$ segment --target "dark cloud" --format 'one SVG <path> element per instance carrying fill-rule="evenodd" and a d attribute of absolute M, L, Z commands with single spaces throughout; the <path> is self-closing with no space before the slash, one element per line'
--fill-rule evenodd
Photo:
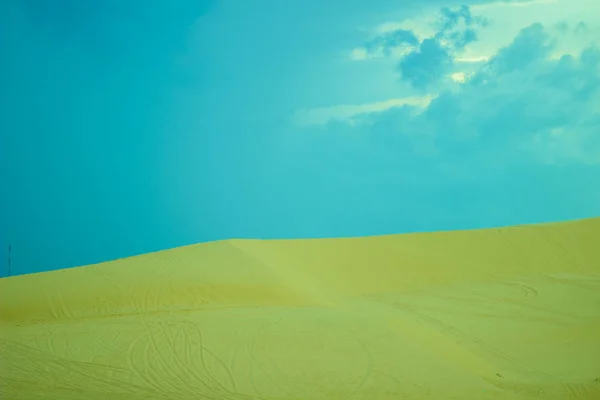
<path fill-rule="evenodd" d="M 401 60 L 398 67 L 402 75 L 402 78 L 410 82 L 413 87 L 420 89 L 424 89 L 440 79 L 444 75 L 450 71 L 453 65 L 453 60 L 447 48 L 442 45 L 439 40 L 433 38 L 429 38 L 424 40 L 416 51 L 409 54 Z"/>
<path fill-rule="evenodd" d="M 455 50 L 462 49 L 471 43 L 478 39 L 476 31 L 473 29 L 469 28 L 462 31 L 452 32 L 446 35 L 445 34 L 445 38 L 449 40 L 451 44 L 451 47 Z"/>
<path fill-rule="evenodd" d="M 440 17 L 436 25 L 438 30 L 432 37 L 426 38 L 422 44 L 415 33 L 411 30 L 399 29 L 378 36 L 365 44 L 365 49 L 372 54 L 383 49 L 384 55 L 391 55 L 393 48 L 404 47 L 413 47 L 415 52 L 420 52 L 419 56 L 411 58 L 418 61 L 422 60 L 426 56 L 422 54 L 425 50 L 431 57 L 432 45 L 436 40 L 438 45 L 443 42 L 443 46 L 447 53 L 462 49 L 469 44 L 477 40 L 477 29 L 487 25 L 487 21 L 481 17 L 472 15 L 469 6 L 462 6 L 455 10 L 448 8 L 443 8 L 440 13 Z M 432 77 L 436 77 L 435 73 Z"/>
<path fill-rule="evenodd" d="M 543 62 L 550 52 L 554 47 L 554 42 L 541 24 L 537 23 L 522 30 L 509 46 L 500 50 L 492 59 L 488 65 L 497 72 L 501 74 L 515 70 L 525 68 L 531 64 L 537 62 Z"/>
<path fill-rule="evenodd" d="M 398 65 L 402 78 L 410 83 L 414 88 L 421 89 L 429 87 L 437 82 L 452 70 L 454 53 L 463 49 L 469 44 L 477 40 L 477 29 L 486 25 L 487 21 L 482 18 L 472 15 L 468 6 L 463 6 L 456 10 L 452 10 L 448 8 L 443 8 L 437 25 L 439 30 L 431 37 L 424 39 L 416 49 L 409 53 L 401 59 Z"/>
<path fill-rule="evenodd" d="M 477 40 L 477 29 L 487 26 L 488 21 L 482 17 L 478 16 L 472 16 L 469 6 L 461 6 L 458 10 L 453 10 L 446 8 L 442 8 L 440 19 L 437 24 L 438 30 L 435 37 L 441 40 L 448 42 L 447 46 L 454 50 L 458 50 L 462 49 L 469 44 Z"/>
<path fill-rule="evenodd" d="M 367 164 L 372 179 L 378 179 L 378 171 L 389 180 L 395 170 L 399 179 L 405 179 L 412 174 L 427 182 L 443 182 L 448 179 L 469 180 L 485 180 L 495 176 L 547 168 L 600 168 L 600 49 L 591 46 L 576 56 L 567 55 L 557 60 L 547 58 L 553 39 L 540 24 L 536 24 L 522 30 L 511 44 L 503 49 L 476 73 L 471 81 L 455 89 L 441 92 L 424 110 L 414 107 L 393 108 L 383 113 L 374 113 L 362 118 L 357 125 L 351 126 L 333 142 L 344 142 L 349 136 L 348 132 L 362 137 L 359 154 L 370 154 L 370 162 L 346 154 L 346 165 L 356 164 L 364 171 Z M 416 52 L 403 59 L 400 65 L 403 77 L 418 87 L 429 84 L 448 70 L 449 52 L 434 39 L 426 39 Z M 600 173 L 595 182 L 600 188 Z M 337 146 L 332 143 L 330 150 Z"/>
<path fill-rule="evenodd" d="M 485 18 L 478 16 L 473 16 L 468 6 L 464 5 L 455 11 L 449 8 L 442 8 L 440 13 L 441 15 L 438 24 L 440 32 L 445 32 L 456 28 L 462 21 L 467 27 L 476 26 L 486 26 L 489 22 Z"/>

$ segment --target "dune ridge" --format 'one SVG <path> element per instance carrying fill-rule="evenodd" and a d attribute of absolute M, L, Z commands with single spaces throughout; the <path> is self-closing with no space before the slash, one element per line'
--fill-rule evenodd
<path fill-rule="evenodd" d="M 600 217 L 579 221 L 478 230 L 423 233 L 357 238 L 285 240 L 229 240 L 188 246 L 89 266 L 0 279 L 0 394 L 10 399 L 386 399 L 410 398 L 497 399 L 600 399 Z"/>

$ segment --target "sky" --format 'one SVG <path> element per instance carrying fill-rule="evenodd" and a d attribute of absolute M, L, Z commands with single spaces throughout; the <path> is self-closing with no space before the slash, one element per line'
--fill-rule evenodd
<path fill-rule="evenodd" d="M 196 243 L 232 238 L 302 238 L 359 236 L 490 227 L 566 220 L 600 216 L 600 42 L 600 8 L 595 0 L 470 1 L 416 0 L 182 0 L 175 2 L 155 0 L 7 0 L 0 2 L 0 199 L 0 276 L 8 276 L 8 249 L 11 245 L 11 276 L 91 264 Z"/>

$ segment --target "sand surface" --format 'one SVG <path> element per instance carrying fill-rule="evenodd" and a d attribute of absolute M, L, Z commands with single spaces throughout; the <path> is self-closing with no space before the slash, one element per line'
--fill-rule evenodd
<path fill-rule="evenodd" d="M 8 400 L 117 399 L 229 400 L 404 399 L 600 399 L 600 218 L 565 223 L 481 230 L 345 239 L 276 241 L 230 240 L 186 247 L 85 267 L 0 279 L 0 398 Z"/>

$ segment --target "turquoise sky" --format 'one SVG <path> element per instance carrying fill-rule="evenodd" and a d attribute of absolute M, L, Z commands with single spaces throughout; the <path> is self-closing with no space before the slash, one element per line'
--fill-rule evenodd
<path fill-rule="evenodd" d="M 2 190 L 0 213 L 1 276 L 7 276 L 7 247 L 11 243 L 13 275 L 89 264 L 194 243 L 229 238 L 284 238 L 350 236 L 486 227 L 600 216 L 600 50 L 593 38 L 600 38 L 600 8 L 595 0 L 544 0 L 525 2 L 354 0 L 186 0 L 175 1 L 91 0 L 5 0 L 0 2 L 0 175 Z"/>

